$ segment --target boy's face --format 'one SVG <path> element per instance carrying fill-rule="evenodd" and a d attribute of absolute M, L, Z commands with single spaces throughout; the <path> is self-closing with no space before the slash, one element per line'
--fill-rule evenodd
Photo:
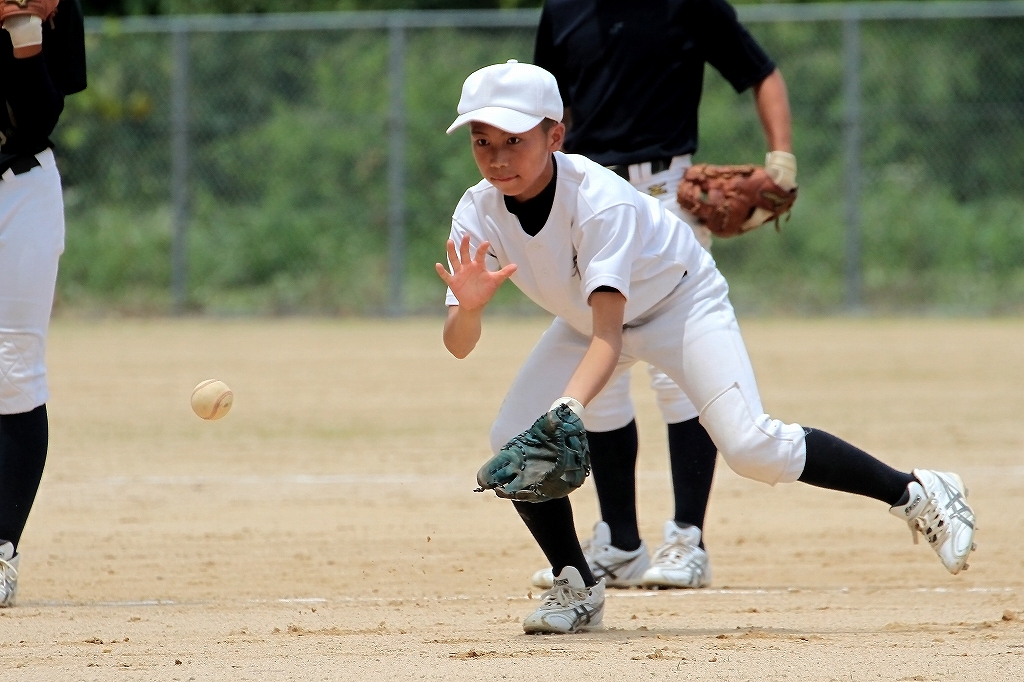
<path fill-rule="evenodd" d="M 558 123 L 545 132 L 540 124 L 527 132 L 517 134 L 509 133 L 489 124 L 474 121 L 471 125 L 471 141 L 475 161 L 483 177 L 506 195 L 524 201 L 538 195 L 552 178 L 551 154 L 560 149 L 564 135 L 564 124 Z"/>

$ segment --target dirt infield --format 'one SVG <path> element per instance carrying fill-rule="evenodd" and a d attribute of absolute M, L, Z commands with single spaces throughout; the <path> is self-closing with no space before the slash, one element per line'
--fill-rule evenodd
<path fill-rule="evenodd" d="M 487 428 L 519 363 L 546 325 L 543 319 L 488 320 L 480 348 L 465 362 L 447 356 L 440 341 L 440 321 L 244 321 L 56 322 L 51 339 L 51 453 L 42 487 L 24 538 L 20 606 L 0 612 L 0 680 L 257 680 L 410 679 L 1019 680 L 1024 678 L 1024 547 L 1022 543 L 1024 322 L 957 320 L 746 321 L 744 328 L 766 405 L 773 416 L 831 430 L 900 467 L 955 468 L 970 486 L 980 525 L 970 571 L 949 577 L 925 543 L 914 547 L 907 529 L 877 502 L 797 485 L 770 487 L 742 480 L 720 463 L 705 535 L 715 570 L 714 588 L 698 591 L 611 591 L 602 632 L 572 636 L 525 636 L 519 624 L 533 608 L 528 579 L 544 560 L 507 502 L 472 493 L 475 470 L 487 455 Z M 645 537 L 654 545 L 671 505 L 664 433 L 642 370 L 634 374 L 641 432 L 640 516 Z M 235 409 L 221 422 L 203 423 L 188 410 L 191 387 L 211 376 L 225 380 L 235 390 Z M 573 495 L 578 529 L 586 535 L 597 514 L 592 485 Z"/>

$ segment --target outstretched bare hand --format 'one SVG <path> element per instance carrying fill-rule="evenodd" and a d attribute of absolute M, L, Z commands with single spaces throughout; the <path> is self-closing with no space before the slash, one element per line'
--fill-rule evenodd
<path fill-rule="evenodd" d="M 495 272 L 491 272 L 486 269 L 485 260 L 490 244 L 486 241 L 481 243 L 474 257 L 470 257 L 470 240 L 467 234 L 462 240 L 458 254 L 453 240 L 447 241 L 447 250 L 452 269 L 450 275 L 441 263 L 436 263 L 435 267 L 440 277 L 452 291 L 459 303 L 460 309 L 473 310 L 483 308 L 504 281 L 517 270 L 516 264 L 510 264 Z"/>

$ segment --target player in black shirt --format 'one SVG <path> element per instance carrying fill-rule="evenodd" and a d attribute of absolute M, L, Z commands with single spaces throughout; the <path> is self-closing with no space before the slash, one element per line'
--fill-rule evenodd
<path fill-rule="evenodd" d="M 775 64 L 738 21 L 734 8 L 723 0 L 547 0 L 543 10 L 537 36 L 535 63 L 556 75 L 569 128 L 564 148 L 610 167 L 640 190 L 661 199 L 664 207 L 685 219 L 705 248 L 710 248 L 711 233 L 683 211 L 675 201 L 675 190 L 698 145 L 698 114 L 705 63 L 713 65 L 739 93 L 751 87 L 769 149 L 766 170 L 785 189 L 795 186 L 796 162 L 791 153 L 791 120 L 785 83 Z M 702 529 L 717 456 L 714 444 L 698 420 L 698 409 L 666 375 L 649 368 L 668 432 L 675 501 L 674 518 L 665 523 L 664 542 L 655 554 L 653 566 L 638 531 L 635 496 L 635 472 L 638 444 L 628 374 L 602 392 L 588 408 L 587 422 L 594 476 L 602 517 L 585 549 L 596 579 L 604 576 L 610 586 L 703 587 L 711 582 L 711 568 L 702 540 Z M 533 584 L 549 588 L 552 579 L 550 569 L 534 573 Z M 756 213 L 748 224 L 761 224 L 766 217 Z"/>
<path fill-rule="evenodd" d="M 58 261 L 64 247 L 64 219 L 61 184 L 49 138 L 63 109 L 65 96 L 85 89 L 86 81 L 83 17 L 77 0 L 61 0 L 55 18 L 44 23 L 39 18 L 25 15 L 6 19 L 0 32 L 0 95 L 6 106 L 0 106 L 0 608 L 15 604 L 20 556 L 18 545 L 42 476 L 48 446 L 47 387 L 44 352 L 55 287 Z"/>

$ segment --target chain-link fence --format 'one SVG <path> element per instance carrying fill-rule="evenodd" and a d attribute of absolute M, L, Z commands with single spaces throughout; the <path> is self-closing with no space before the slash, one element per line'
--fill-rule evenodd
<path fill-rule="evenodd" d="M 66 187 L 68 237 L 59 286 L 58 305 L 111 307 L 135 311 L 394 313 L 441 309 L 443 292 L 432 265 L 442 259 L 452 210 L 465 188 L 479 180 L 464 135 L 445 136 L 465 76 L 478 67 L 511 58 L 530 61 L 537 13 L 531 12 L 417 12 L 136 19 L 88 24 L 89 90 L 69 99 L 55 138 Z M 779 235 L 769 227 L 735 240 L 715 242 L 714 253 L 732 286 L 737 307 L 746 311 L 935 310 L 984 313 L 1024 309 L 1024 2 L 743 6 L 739 14 L 781 67 L 789 85 L 802 196 Z M 701 116 L 701 161 L 759 162 L 765 145 L 750 94 L 738 96 L 709 68 Z M 531 309 L 509 285 L 497 302 L 508 309 Z"/>

